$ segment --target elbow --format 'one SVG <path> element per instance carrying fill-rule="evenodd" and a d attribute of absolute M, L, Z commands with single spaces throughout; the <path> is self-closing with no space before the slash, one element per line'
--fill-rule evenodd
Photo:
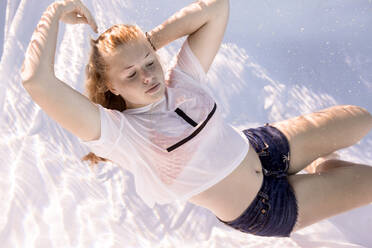
<path fill-rule="evenodd" d="M 38 92 L 45 87 L 46 82 L 51 82 L 52 78 L 45 75 L 44 77 L 39 77 L 33 76 L 26 79 L 23 79 L 22 77 L 22 84 L 26 91 L 32 96 L 36 93 L 34 92 Z"/>
<path fill-rule="evenodd" d="M 229 8 L 230 1 L 228 0 L 216 0 L 217 3 L 222 6 L 223 9 L 228 10 Z"/>
<path fill-rule="evenodd" d="M 30 87 L 34 87 L 35 84 L 38 84 L 36 83 L 40 81 L 34 77 L 22 77 L 22 84 L 24 88 L 28 91 L 29 91 Z"/>
<path fill-rule="evenodd" d="M 36 94 L 37 96 L 37 92 L 41 90 L 38 90 L 38 85 L 37 81 L 27 80 L 26 81 L 22 81 L 23 88 L 26 90 L 33 100 L 34 100 Z"/>
<path fill-rule="evenodd" d="M 37 67 L 32 59 L 27 53 L 25 57 L 25 59 L 22 64 L 20 73 L 21 79 L 24 85 L 26 84 L 28 85 L 30 81 L 35 81 L 36 76 L 36 72 Z"/>
<path fill-rule="evenodd" d="M 22 84 L 25 89 L 26 89 L 37 82 L 38 81 L 35 76 L 29 73 L 26 72 L 28 71 L 24 71 L 22 67 L 21 78 Z"/>
<path fill-rule="evenodd" d="M 229 17 L 228 16 L 230 11 L 230 4 L 229 0 L 220 0 L 219 3 L 219 14 L 225 16 Z"/>
<path fill-rule="evenodd" d="M 35 87 L 34 85 L 37 83 L 34 81 L 28 80 L 24 80 L 26 81 L 22 81 L 22 85 L 26 91 L 30 93 L 31 91 L 31 87 Z"/>
<path fill-rule="evenodd" d="M 43 82 L 49 82 L 54 79 L 54 74 L 50 73 L 37 73 L 39 74 L 30 73 L 26 74 L 28 73 L 23 71 L 21 73 L 21 78 L 22 84 L 25 88 L 28 87 L 33 87 L 33 85 L 36 85 L 43 84 Z"/>
<path fill-rule="evenodd" d="M 218 18 L 228 18 L 230 9 L 230 5 L 229 0 L 214 0 L 212 1 L 203 1 L 205 4 L 213 6 L 211 9 L 211 13 L 210 15 L 211 19 Z"/>
<path fill-rule="evenodd" d="M 29 59 L 25 59 L 22 65 L 20 73 L 21 79 L 23 86 L 26 86 L 35 84 L 35 83 L 49 80 L 53 78 L 55 74 L 54 73 L 54 65 L 48 67 L 44 66 L 39 66 L 33 61 Z"/>

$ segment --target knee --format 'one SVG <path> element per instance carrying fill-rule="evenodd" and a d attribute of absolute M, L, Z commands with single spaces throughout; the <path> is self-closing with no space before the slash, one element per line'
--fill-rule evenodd
<path fill-rule="evenodd" d="M 346 111 L 355 116 L 358 116 L 363 123 L 365 123 L 366 126 L 368 130 L 371 130 L 372 128 L 372 114 L 366 109 L 362 107 L 354 105 L 343 105 L 343 107 Z"/>
<path fill-rule="evenodd" d="M 372 116 L 370 112 L 368 112 L 368 110 L 364 108 L 360 107 L 358 107 L 360 112 L 362 113 L 364 118 L 362 119 L 365 119 L 367 124 L 365 125 L 367 125 L 369 132 L 372 128 Z"/>
<path fill-rule="evenodd" d="M 330 159 L 323 162 L 316 167 L 315 173 L 324 172 L 326 172 L 332 169 L 342 167 L 347 167 L 355 165 L 354 163 L 347 161 L 346 161 L 339 159 Z"/>
<path fill-rule="evenodd" d="M 342 106 L 345 110 L 354 114 L 357 114 L 365 116 L 368 120 L 372 122 L 372 116 L 370 112 L 366 109 L 362 107 L 354 105 L 342 105 Z"/>
<path fill-rule="evenodd" d="M 372 129 L 372 114 L 370 112 L 369 113 L 367 109 L 360 107 L 359 108 L 360 110 L 363 114 L 364 115 L 367 122 L 369 126 L 369 129 Z"/>

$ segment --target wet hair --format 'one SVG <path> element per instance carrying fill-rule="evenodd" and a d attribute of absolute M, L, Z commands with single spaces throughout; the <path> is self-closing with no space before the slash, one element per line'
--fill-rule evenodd
<path fill-rule="evenodd" d="M 115 52 L 116 48 L 131 41 L 136 40 L 145 35 L 141 29 L 137 25 L 116 24 L 111 27 L 101 34 L 96 40 L 92 39 L 90 41 L 91 48 L 89 60 L 85 70 L 86 77 L 85 84 L 85 92 L 88 98 L 93 102 L 99 104 L 105 108 L 117 110 L 121 112 L 127 108 L 125 101 L 120 95 L 113 94 L 109 89 L 107 85 L 108 79 L 107 77 L 108 65 L 103 58 Z M 90 152 L 81 159 L 83 161 L 90 161 L 90 166 L 94 166 L 100 162 L 105 162 L 110 161 L 109 159 L 100 157 L 91 152 Z"/>

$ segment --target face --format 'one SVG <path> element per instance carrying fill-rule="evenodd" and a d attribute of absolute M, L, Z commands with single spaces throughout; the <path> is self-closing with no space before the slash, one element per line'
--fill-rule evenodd
<path fill-rule="evenodd" d="M 160 63 L 155 53 L 144 38 L 119 46 L 115 53 L 104 59 L 109 66 L 107 85 L 110 91 L 116 95 L 120 95 L 125 101 L 128 109 L 139 108 L 160 100 L 165 93 L 165 83 L 164 74 Z M 155 86 L 155 88 L 149 91 L 149 90 Z"/>

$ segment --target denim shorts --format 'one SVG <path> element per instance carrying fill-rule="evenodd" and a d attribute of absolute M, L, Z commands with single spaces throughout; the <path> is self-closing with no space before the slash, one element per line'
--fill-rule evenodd
<path fill-rule="evenodd" d="M 262 164 L 263 182 L 261 187 L 255 198 L 245 211 L 233 221 L 223 221 L 216 216 L 218 220 L 231 227 L 240 231 L 260 236 L 275 237 L 289 237 L 297 219 L 298 211 L 297 201 L 293 189 L 287 179 L 287 174 L 290 158 L 289 144 L 284 134 L 274 127 L 267 124 L 264 126 L 242 130 L 257 153 Z"/>

